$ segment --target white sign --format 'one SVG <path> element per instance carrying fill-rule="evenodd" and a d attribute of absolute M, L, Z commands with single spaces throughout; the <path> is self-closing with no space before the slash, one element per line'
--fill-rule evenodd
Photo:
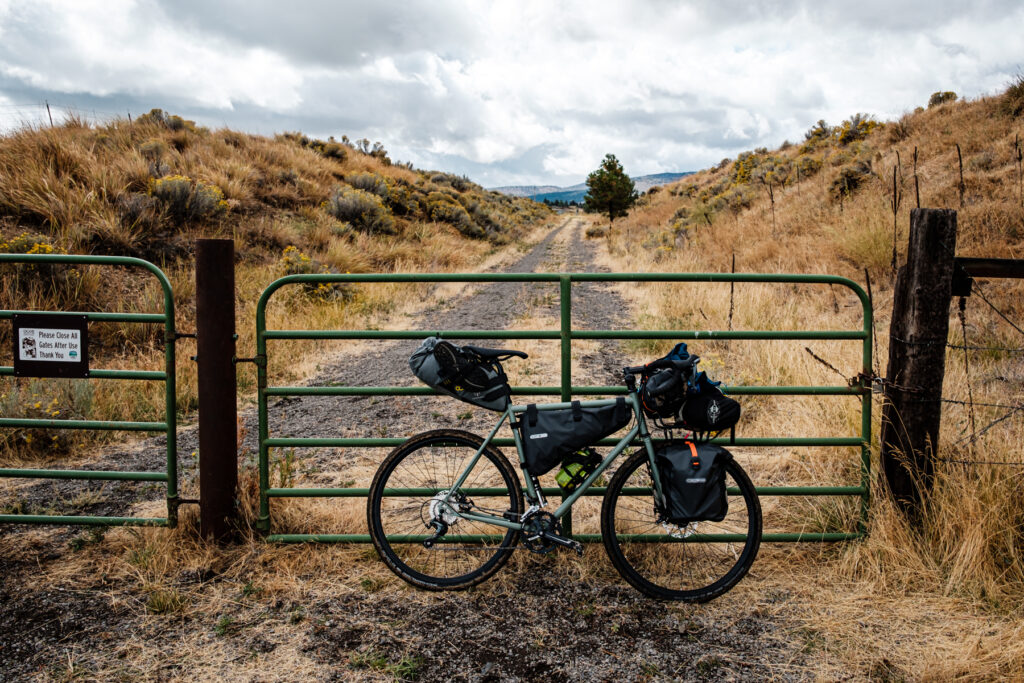
<path fill-rule="evenodd" d="M 20 328 L 17 342 L 20 361 L 82 363 L 82 342 L 80 330 L 74 329 L 31 328 Z"/>

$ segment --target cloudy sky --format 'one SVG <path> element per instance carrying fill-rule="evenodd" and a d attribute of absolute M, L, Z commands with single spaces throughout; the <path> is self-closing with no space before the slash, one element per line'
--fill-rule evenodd
<path fill-rule="evenodd" d="M 64 2 L 0 0 L 0 128 L 46 121 L 45 101 L 58 119 L 68 110 L 99 119 L 162 108 L 215 128 L 223 126 L 263 134 L 294 130 L 320 137 L 348 135 L 383 142 L 393 159 L 466 175 L 484 185 L 580 183 L 608 152 L 616 154 L 631 175 L 700 169 L 747 149 L 799 139 L 818 118 L 834 123 L 860 111 L 887 120 L 926 102 L 931 92 L 948 89 L 970 98 L 1001 91 L 1024 67 L 1024 4 L 1018 0 L 899 2 L 894 0 L 673 2 L 669 0 L 556 2 L 551 0 L 390 2 L 231 0 L 77 0 Z"/>

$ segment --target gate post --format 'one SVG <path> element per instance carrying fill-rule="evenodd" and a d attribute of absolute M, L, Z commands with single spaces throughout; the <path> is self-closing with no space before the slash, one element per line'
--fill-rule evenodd
<path fill-rule="evenodd" d="M 880 439 L 882 470 L 893 497 L 905 512 L 912 512 L 921 505 L 923 494 L 929 489 L 934 471 L 934 458 L 937 451 L 941 416 L 941 402 L 956 242 L 957 216 L 955 209 L 912 209 L 907 264 L 899 269 L 895 287 L 888 362 Z"/>
<path fill-rule="evenodd" d="M 196 244 L 196 285 L 200 497 L 200 533 L 205 538 L 224 540 L 230 532 L 230 520 L 234 517 L 237 482 L 237 421 L 234 323 L 235 315 L 234 241 L 230 239 L 197 239 Z"/>

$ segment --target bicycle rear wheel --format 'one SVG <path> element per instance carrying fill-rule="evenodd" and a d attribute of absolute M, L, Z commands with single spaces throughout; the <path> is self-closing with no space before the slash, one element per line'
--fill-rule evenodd
<path fill-rule="evenodd" d="M 367 504 L 367 518 L 372 541 L 381 558 L 390 569 L 410 584 L 430 590 L 451 590 L 468 588 L 493 575 L 508 559 L 519 539 L 520 532 L 493 524 L 465 519 L 443 505 L 443 498 L 484 441 L 479 436 L 459 430 L 435 430 L 414 436 L 391 452 L 380 466 L 372 482 Z M 516 520 L 523 510 L 523 497 L 520 483 L 510 463 L 498 450 L 488 446 L 484 451 L 462 487 L 447 497 L 462 510 L 500 516 L 505 512 L 513 513 Z M 434 533 L 431 523 L 439 520 L 448 525 L 448 531 L 429 548 L 422 543 Z"/>
<path fill-rule="evenodd" d="M 697 522 L 681 527 L 657 521 L 648 455 L 644 449 L 640 449 L 627 459 L 612 478 L 603 500 L 601 526 L 604 545 L 613 565 L 626 581 L 645 594 L 658 599 L 704 603 L 728 591 L 747 573 L 759 549 L 762 527 L 761 508 L 753 484 L 737 462 L 731 460 L 726 469 L 726 485 L 735 495 L 730 495 L 728 515 L 720 522 Z"/>

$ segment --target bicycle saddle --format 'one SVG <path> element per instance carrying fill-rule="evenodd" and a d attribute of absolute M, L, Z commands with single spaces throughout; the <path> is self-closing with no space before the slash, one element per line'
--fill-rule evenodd
<path fill-rule="evenodd" d="M 524 352 L 516 350 L 493 349 L 468 345 L 464 345 L 463 348 L 475 353 L 485 360 L 489 360 L 516 357 L 525 359 L 529 356 Z"/>

